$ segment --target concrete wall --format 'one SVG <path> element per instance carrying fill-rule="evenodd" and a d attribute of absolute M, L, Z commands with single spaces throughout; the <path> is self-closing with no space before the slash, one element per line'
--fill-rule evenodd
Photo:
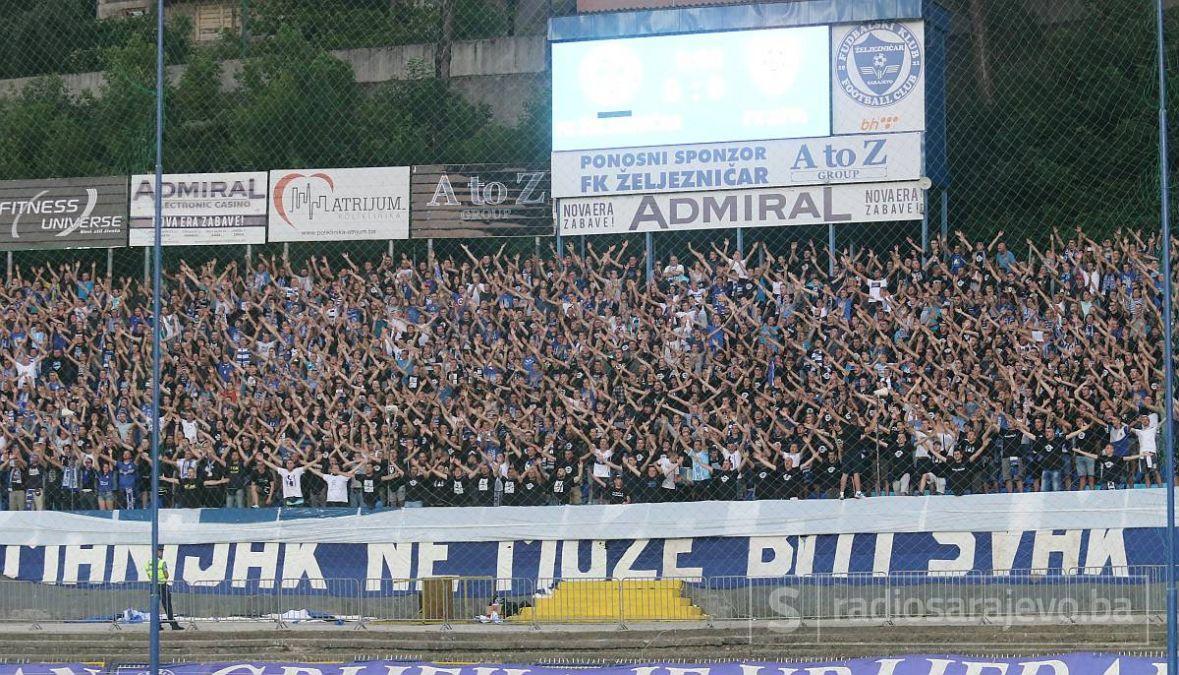
<path fill-rule="evenodd" d="M 452 50 L 451 74 L 459 91 L 468 96 L 472 102 L 488 104 L 497 120 L 509 124 L 515 122 L 533 85 L 543 80 L 546 69 L 546 38 L 542 35 L 527 35 L 454 43 Z M 425 64 L 429 72 L 433 71 L 435 45 L 431 44 L 416 44 L 381 48 L 333 51 L 333 55 L 351 65 L 359 83 L 369 85 L 410 78 L 409 65 L 415 59 Z M 62 75 L 69 93 L 76 95 L 86 93 L 101 95 L 106 79 L 102 72 Z M 223 61 L 222 86 L 227 92 L 237 87 L 237 76 L 243 66 L 240 60 Z M 16 96 L 34 78 L 0 80 L 0 97 Z M 173 66 L 168 69 L 168 78 L 174 82 L 183 74 L 184 66 Z"/>

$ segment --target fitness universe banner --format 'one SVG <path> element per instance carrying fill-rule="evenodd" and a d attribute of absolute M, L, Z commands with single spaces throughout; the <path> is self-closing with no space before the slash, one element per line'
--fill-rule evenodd
<path fill-rule="evenodd" d="M 552 157 L 553 196 L 559 198 L 638 193 L 680 192 L 803 185 L 916 180 L 921 177 L 922 133 L 900 133 L 875 135 L 668 146 L 565 152 L 554 153 Z"/>
<path fill-rule="evenodd" d="M 169 545 L 164 556 L 175 579 L 210 590 L 271 588 L 281 582 L 282 587 L 329 593 L 325 580 L 357 580 L 370 592 L 390 588 L 382 580 L 402 580 L 447 575 L 519 580 L 526 584 L 555 579 L 706 577 L 762 577 L 904 573 L 920 576 L 974 576 L 1019 577 L 1070 574 L 1110 577 L 1134 577 L 1142 567 L 1163 564 L 1163 528 L 1097 529 L 979 532 L 854 533 L 845 534 L 748 537 L 708 537 L 665 539 L 584 539 L 457 542 L 347 543 L 233 543 Z M 143 582 L 151 547 L 143 545 L 66 545 L 32 546 L 9 545 L 0 547 L 4 577 L 55 584 Z"/>
<path fill-rule="evenodd" d="M 452 664 L 442 665 L 401 661 L 368 661 L 336 664 L 275 662 L 271 661 L 189 664 L 171 664 L 162 672 L 174 675 L 986 675 L 992 673 L 1016 673 L 1023 675 L 1157 675 L 1166 671 L 1165 660 L 1096 653 L 1066 654 L 1017 658 L 941 655 L 910 655 L 895 657 L 830 661 L 715 663 L 698 665 L 650 663 L 632 666 L 563 668 L 499 664 Z M 99 675 L 109 671 L 90 664 L 0 664 L 0 675 Z M 116 672 L 120 675 L 149 675 L 144 667 L 120 666 Z"/>

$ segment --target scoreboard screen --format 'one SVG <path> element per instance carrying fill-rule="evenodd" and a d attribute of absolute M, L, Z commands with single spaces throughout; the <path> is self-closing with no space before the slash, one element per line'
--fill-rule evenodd
<path fill-rule="evenodd" d="M 827 136 L 831 133 L 829 26 L 798 27 L 552 43 L 553 110 L 553 151 L 571 150 Z"/>

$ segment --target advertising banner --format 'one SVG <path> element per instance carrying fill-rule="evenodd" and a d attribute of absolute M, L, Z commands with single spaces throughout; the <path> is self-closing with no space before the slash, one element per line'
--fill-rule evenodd
<path fill-rule="evenodd" d="M 917 180 L 922 175 L 922 133 L 908 133 L 713 144 L 650 147 L 553 153 L 553 196 L 559 198 L 636 193 L 682 192 L 802 185 Z"/>
<path fill-rule="evenodd" d="M 110 177 L 7 181 L 0 182 L 0 250 L 44 250 L 48 249 L 121 247 L 127 244 L 127 217 L 128 185 L 126 176 Z"/>
<path fill-rule="evenodd" d="M 616 196 L 558 200 L 558 228 L 563 235 L 580 235 L 675 231 L 722 228 L 755 227 L 918 220 L 924 212 L 925 181 L 856 184 L 747 190 Z"/>
<path fill-rule="evenodd" d="M 383 167 L 378 168 L 320 169 L 270 171 L 269 224 L 269 242 L 407 239 L 409 230 L 409 167 Z"/>
<path fill-rule="evenodd" d="M 550 173 L 545 165 L 447 164 L 412 167 L 411 231 L 413 238 L 549 236 L 554 232 L 551 204 Z"/>
<path fill-rule="evenodd" d="M 937 655 L 912 655 L 819 661 L 763 662 L 712 662 L 698 665 L 682 661 L 671 663 L 647 662 L 633 666 L 604 666 L 564 668 L 519 664 L 448 663 L 444 666 L 432 663 L 404 661 L 361 661 L 349 663 L 303 663 L 267 660 L 243 662 L 191 663 L 168 664 L 166 672 L 176 675 L 389 675 L 789 675 L 986 675 L 993 673 L 1033 675 L 1157 675 L 1166 671 L 1166 659 L 1101 653 L 1080 652 L 1076 653 L 1011 658 L 993 656 Z M 92 664 L 22 664 L 0 665 L 0 675 L 96 675 L 103 672 Z M 119 666 L 118 675 L 149 675 L 145 665 Z"/>
<path fill-rule="evenodd" d="M 162 187 L 163 207 L 162 244 L 166 246 L 187 245 L 258 244 L 266 242 L 267 209 L 266 204 L 267 173 L 263 172 L 239 172 L 233 173 L 183 174 L 164 174 Z M 130 246 L 149 246 L 153 245 L 155 175 L 142 174 L 132 176 L 130 210 Z"/>
<path fill-rule="evenodd" d="M 919 131 L 925 130 L 925 87 L 926 71 L 924 25 L 922 21 L 906 21 L 833 26 L 831 31 L 832 83 L 832 134 L 844 134 Z"/>

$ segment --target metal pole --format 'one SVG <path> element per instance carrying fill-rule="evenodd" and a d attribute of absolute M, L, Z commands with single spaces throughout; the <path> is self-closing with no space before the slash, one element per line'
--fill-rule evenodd
<path fill-rule="evenodd" d="M 645 262 L 647 282 L 650 283 L 654 280 L 654 271 L 655 249 L 652 232 L 648 232 L 644 234 L 645 240 Z"/>
<path fill-rule="evenodd" d="M 536 236 L 534 239 L 534 257 L 540 260 L 541 254 L 541 246 L 540 237 Z"/>
<path fill-rule="evenodd" d="M 836 241 L 836 233 L 834 224 L 828 224 L 828 240 L 829 262 L 829 276 L 835 276 Z"/>
<path fill-rule="evenodd" d="M 579 238 L 579 254 L 580 258 L 584 261 L 586 254 L 586 236 L 582 234 Z"/>
<path fill-rule="evenodd" d="M 928 190 L 926 190 L 922 198 L 925 202 L 925 207 L 923 210 L 921 222 L 921 236 L 922 258 L 922 263 L 926 262 L 924 256 L 929 252 L 929 228 L 928 205 Z"/>
<path fill-rule="evenodd" d="M 940 210 L 941 222 L 940 224 L 943 247 L 949 243 L 948 230 L 948 213 L 949 189 L 943 189 Z"/>
<path fill-rule="evenodd" d="M 114 249 L 108 247 L 106 257 L 106 278 L 113 278 L 113 263 Z"/>
<path fill-rule="evenodd" d="M 388 256 L 392 259 L 394 255 L 394 244 L 393 240 L 388 240 Z"/>
<path fill-rule="evenodd" d="M 1169 183 L 1167 129 L 1167 88 L 1164 31 L 1163 0 L 1156 0 L 1156 30 L 1159 92 L 1158 111 L 1160 212 L 1162 245 L 1163 308 L 1164 338 L 1163 342 L 1164 382 L 1164 445 L 1166 456 L 1167 486 L 1166 510 L 1167 524 L 1165 540 L 1166 548 L 1166 562 L 1167 656 L 1169 673 L 1179 673 L 1179 634 L 1176 611 L 1179 601 L 1176 584 L 1176 572 L 1175 529 L 1176 525 L 1174 415 L 1173 310 L 1171 258 L 1171 237 L 1169 213 Z"/>
<path fill-rule="evenodd" d="M 144 251 L 143 282 L 146 287 L 149 284 L 151 276 L 150 270 L 151 266 L 151 247 L 145 247 Z"/>
<path fill-rule="evenodd" d="M 247 270 L 252 266 L 252 244 L 245 244 L 245 259 Z"/>
<path fill-rule="evenodd" d="M 736 245 L 738 254 L 744 259 L 745 252 L 744 239 L 744 235 L 743 228 L 738 227 L 736 230 Z"/>
<path fill-rule="evenodd" d="M 14 266 L 14 256 L 12 251 L 6 251 L 6 273 L 7 281 L 11 282 L 13 276 Z"/>
<path fill-rule="evenodd" d="M 152 675 L 158 675 L 160 662 L 160 616 L 160 583 L 158 567 L 159 527 L 158 499 L 159 475 L 161 376 L 161 350 L 162 324 L 161 320 L 162 208 L 164 76 L 164 0 L 157 0 L 156 90 L 155 149 L 156 153 L 154 205 L 154 242 L 151 250 L 154 264 L 152 268 L 152 352 L 151 463 L 150 512 L 151 520 L 151 566 L 150 629 L 150 671 Z"/>

